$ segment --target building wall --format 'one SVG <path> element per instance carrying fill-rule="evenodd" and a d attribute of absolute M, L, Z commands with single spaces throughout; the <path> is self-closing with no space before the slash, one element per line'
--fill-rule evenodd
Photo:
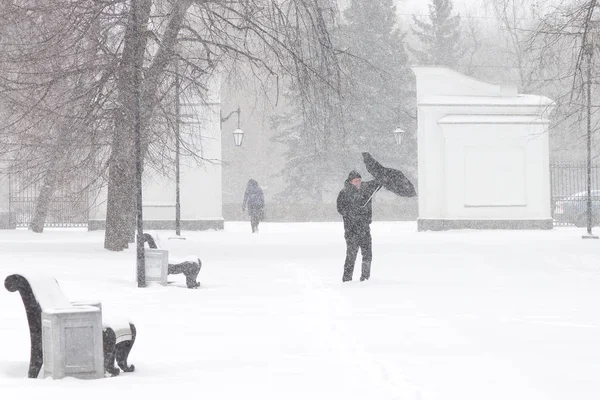
<path fill-rule="evenodd" d="M 207 85 L 209 91 L 202 99 L 189 93 L 182 97 L 181 114 L 180 134 L 183 142 L 191 146 L 189 150 L 182 146 L 180 152 L 180 186 L 181 228 L 185 230 L 223 229 L 222 196 L 222 168 L 220 118 L 220 78 L 214 77 Z M 143 178 L 143 210 L 146 229 L 175 229 L 175 205 L 176 195 L 175 176 L 173 172 L 165 173 L 146 167 Z M 106 188 L 92 199 L 89 230 L 104 229 L 106 216 Z"/>
<path fill-rule="evenodd" d="M 444 214 L 449 218 L 470 219 L 490 218 L 497 219 L 551 219 L 550 202 L 547 120 L 539 120 L 535 122 L 524 118 L 521 123 L 501 123 L 506 117 L 495 120 L 490 119 L 486 124 L 473 124 L 468 122 L 452 124 L 441 124 L 446 143 L 445 150 L 445 176 L 446 198 Z"/>
<path fill-rule="evenodd" d="M 0 229 L 11 229 L 15 228 L 15 223 L 14 218 L 10 212 L 10 203 L 9 199 L 10 195 L 10 190 L 8 170 L 6 166 L 9 164 L 1 160 L 0 161 Z"/>
<path fill-rule="evenodd" d="M 547 227 L 552 227 L 550 210 L 548 118 L 553 102 L 545 97 L 518 94 L 515 88 L 481 82 L 443 67 L 414 67 L 417 79 L 418 123 L 419 227 L 425 229 L 445 229 L 455 227 Z"/>

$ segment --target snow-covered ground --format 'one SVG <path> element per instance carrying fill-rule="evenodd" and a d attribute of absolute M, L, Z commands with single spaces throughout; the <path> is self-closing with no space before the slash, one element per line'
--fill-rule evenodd
<path fill-rule="evenodd" d="M 134 283 L 134 248 L 117 254 L 103 250 L 103 232 L 51 230 L 39 235 L 26 231 L 0 231 L 0 269 L 2 279 L 13 271 L 55 275 L 69 299 L 101 299 L 105 317 L 124 315 L 135 321 L 139 335 L 130 357 L 137 371 L 112 378 L 89 381 L 73 379 L 27 379 L 30 336 L 20 295 L 0 289 L 0 398 L 104 399 L 135 395 L 135 399 L 190 396 L 209 400 L 228 399 L 343 399 L 538 400 L 600 398 L 600 240 L 581 240 L 581 229 L 567 228 L 550 231 L 464 231 L 416 233 L 416 223 L 373 223 L 374 256 L 371 281 L 358 283 L 359 269 L 355 271 L 355 282 L 341 283 L 344 247 L 342 223 L 262 224 L 260 234 L 251 235 L 249 223 L 227 223 L 224 232 L 184 232 L 187 241 L 162 241 L 177 254 L 197 253 L 203 260 L 200 290 L 186 290 L 182 275 L 169 287 L 154 285 L 140 290 Z"/>

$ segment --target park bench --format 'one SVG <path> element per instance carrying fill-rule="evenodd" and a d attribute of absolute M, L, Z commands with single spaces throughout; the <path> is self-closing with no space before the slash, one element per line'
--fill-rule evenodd
<path fill-rule="evenodd" d="M 200 259 L 197 255 L 192 255 L 181 257 L 173 255 L 169 251 L 168 258 L 168 274 L 183 274 L 186 278 L 186 286 L 189 288 L 198 288 L 201 284 L 196 280 L 202 266 L 202 263 Z M 147 232 L 143 234 L 144 242 L 148 244 L 149 248 L 154 249 L 159 249 L 158 245 L 160 241 L 158 234 L 154 232 Z"/>
<path fill-rule="evenodd" d="M 101 310 L 101 304 L 97 302 L 70 302 L 62 291 L 56 279 L 52 277 L 27 277 L 17 274 L 6 276 L 5 286 L 8 291 L 20 293 L 25 309 L 30 331 L 31 349 L 30 363 L 28 374 L 29 378 L 37 378 L 44 362 L 42 338 L 42 312 L 55 309 L 75 311 L 83 306 L 98 306 Z M 134 372 L 134 366 L 127 365 L 127 358 L 136 338 L 136 328 L 130 321 L 113 321 L 109 324 L 103 319 L 102 336 L 102 346 L 104 361 L 104 372 L 114 376 L 120 373 L 119 369 L 115 367 L 115 359 L 120 369 L 126 372 Z"/>

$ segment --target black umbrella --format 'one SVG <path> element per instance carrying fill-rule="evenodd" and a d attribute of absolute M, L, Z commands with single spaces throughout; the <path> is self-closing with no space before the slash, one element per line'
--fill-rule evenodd
<path fill-rule="evenodd" d="M 383 187 L 396 194 L 403 197 L 413 197 L 417 195 L 413 185 L 401 171 L 383 166 L 367 152 L 362 153 L 365 165 L 368 172 L 375 177 L 376 180 L 380 182 Z"/>

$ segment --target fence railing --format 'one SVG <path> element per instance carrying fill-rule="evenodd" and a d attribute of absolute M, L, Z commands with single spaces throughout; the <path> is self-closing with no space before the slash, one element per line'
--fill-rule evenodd
<path fill-rule="evenodd" d="M 79 189 L 84 186 L 76 182 L 71 182 L 67 185 L 64 185 L 56 189 L 50 202 L 47 215 L 44 226 L 49 227 L 87 227 L 89 207 L 87 190 Z M 42 182 L 36 182 L 32 183 L 26 176 L 11 174 L 9 181 L 9 209 L 11 213 L 15 218 L 17 227 L 28 227 L 33 219 L 37 200 L 42 186 Z"/>
<path fill-rule="evenodd" d="M 575 225 L 584 226 L 587 222 L 587 167 L 585 163 L 551 163 L 550 168 L 551 190 L 551 210 L 555 226 L 562 226 Z M 50 203 L 45 226 L 50 227 L 87 227 L 89 207 L 87 191 L 80 189 L 84 186 L 76 182 L 72 182 L 64 187 L 57 188 Z M 41 189 L 42 182 L 32 183 L 25 176 L 17 175 L 10 175 L 10 182 L 9 207 L 18 227 L 28 227 L 34 215 L 37 199 Z M 593 222 L 600 225 L 600 165 L 593 165 L 591 169 Z"/>
<path fill-rule="evenodd" d="M 551 189 L 551 208 L 555 226 L 566 226 L 570 225 L 583 226 L 587 226 L 587 182 L 588 176 L 587 165 L 584 163 L 554 163 L 550 165 Z M 600 165 L 592 165 L 590 174 L 592 191 L 592 198 L 593 221 L 595 225 L 600 221 Z"/>

